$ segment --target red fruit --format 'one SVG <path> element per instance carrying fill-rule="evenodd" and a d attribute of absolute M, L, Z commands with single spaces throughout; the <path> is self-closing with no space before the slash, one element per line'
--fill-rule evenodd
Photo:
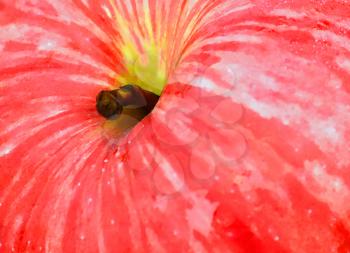
<path fill-rule="evenodd" d="M 17 0 L 0 3 L 0 182 L 0 252 L 114 252 L 165 252 L 312 253 L 350 253 L 350 128 L 350 73 L 349 69 L 350 5 L 345 1 L 325 1 L 139 0 L 51 0 L 35 1 Z M 96 112 L 95 97 L 101 90 L 114 89 L 130 82 L 158 95 L 166 85 L 156 108 L 140 122 L 128 115 L 113 121 L 104 119 Z"/>

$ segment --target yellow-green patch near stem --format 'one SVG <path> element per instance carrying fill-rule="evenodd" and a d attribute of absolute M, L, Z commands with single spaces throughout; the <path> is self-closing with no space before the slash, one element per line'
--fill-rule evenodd
<path fill-rule="evenodd" d="M 117 45 L 122 55 L 122 59 L 125 70 L 117 76 L 116 82 L 118 86 L 126 84 L 135 84 L 146 90 L 154 93 L 160 95 L 167 81 L 167 76 L 166 63 L 162 57 L 161 47 L 165 44 L 161 42 L 155 43 L 155 35 L 152 26 L 151 18 L 147 1 L 143 2 L 144 6 L 144 13 L 139 18 L 143 21 L 139 23 L 143 25 L 145 33 L 141 33 L 138 29 L 135 20 L 129 20 L 121 13 L 113 0 L 109 0 L 109 1 L 114 12 L 114 15 L 120 37 L 117 41 Z M 141 53 L 136 46 L 135 35 L 142 48 Z"/>
<path fill-rule="evenodd" d="M 146 90 L 154 93 L 160 95 L 166 83 L 167 76 L 166 71 L 165 63 L 161 57 L 160 50 L 154 44 L 148 43 L 144 46 L 144 53 L 140 54 L 131 43 L 129 44 L 124 44 L 121 48 L 121 53 L 123 54 L 125 67 L 126 71 L 117 77 L 117 82 L 121 84 L 135 84 Z"/>

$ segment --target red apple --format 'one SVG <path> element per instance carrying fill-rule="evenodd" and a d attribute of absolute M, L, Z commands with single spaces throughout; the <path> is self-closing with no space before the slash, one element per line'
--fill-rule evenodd
<path fill-rule="evenodd" d="M 310 253 L 350 253 L 350 248 L 350 83 L 350 4 L 343 0 L 264 1 L 260 0 L 127 0 L 4 0 L 0 5 L 0 214 L 0 252 L 92 252 L 161 252 Z M 117 88 L 128 83 L 132 83 L 161 96 L 159 103 L 142 121 L 126 116 L 113 120 L 106 120 L 97 113 L 95 97 L 101 90 Z"/>

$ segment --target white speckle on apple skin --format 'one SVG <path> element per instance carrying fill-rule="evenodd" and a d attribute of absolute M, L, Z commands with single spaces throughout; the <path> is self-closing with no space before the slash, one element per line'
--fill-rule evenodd
<path fill-rule="evenodd" d="M 288 18 L 297 19 L 301 19 L 307 16 L 305 13 L 299 12 L 289 9 L 276 9 L 270 12 L 273 15 L 278 16 L 282 16 Z"/>
<path fill-rule="evenodd" d="M 49 51 L 53 50 L 56 46 L 56 42 L 53 40 L 46 40 L 39 42 L 38 49 L 39 50 L 45 51 Z"/>
<path fill-rule="evenodd" d="M 332 201 L 332 205 L 330 205 L 330 209 L 334 212 L 341 213 L 345 216 L 344 210 L 350 207 L 350 203 L 346 200 L 350 199 L 350 193 L 349 189 L 341 178 L 335 175 L 330 174 L 327 167 L 319 161 L 316 160 L 312 161 L 305 160 L 304 165 L 305 170 L 303 174 L 304 175 L 303 184 L 309 189 L 315 191 L 315 196 L 321 199 Z M 314 210 L 309 209 L 308 214 L 312 214 Z M 335 193 L 338 194 L 336 198 L 333 197 Z"/>
<path fill-rule="evenodd" d="M 4 156 L 10 153 L 16 146 L 16 145 L 9 143 L 11 144 L 9 144 L 2 146 L 2 148 L 0 150 L 0 157 L 3 156 Z"/>

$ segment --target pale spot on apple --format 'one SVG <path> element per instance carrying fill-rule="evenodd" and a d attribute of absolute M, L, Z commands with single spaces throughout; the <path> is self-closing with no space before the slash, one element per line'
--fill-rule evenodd
<path fill-rule="evenodd" d="M 305 17 L 306 17 L 306 13 L 302 12 L 298 12 L 294 10 L 290 9 L 275 9 L 269 13 L 276 16 L 280 16 L 293 19 L 301 19 Z"/>
<path fill-rule="evenodd" d="M 13 231 L 14 233 L 18 233 L 18 232 L 20 228 L 23 223 L 23 217 L 21 215 L 17 215 L 13 224 Z"/>
<path fill-rule="evenodd" d="M 192 237 L 189 243 L 189 244 L 191 247 L 193 251 L 193 252 L 200 253 L 209 253 L 203 245 L 203 243 L 201 241 L 193 239 L 193 237 Z M 216 251 L 215 253 L 217 253 Z"/>
<path fill-rule="evenodd" d="M 321 176 L 324 169 L 325 169 L 325 165 L 319 163 L 315 163 L 313 168 L 313 172 L 314 176 L 319 177 L 317 176 Z"/>
<path fill-rule="evenodd" d="M 87 75 L 72 74 L 70 75 L 69 76 L 69 80 L 71 80 L 77 83 L 84 85 L 93 85 L 100 86 L 102 90 L 102 88 L 108 88 L 109 86 L 109 84 L 107 82 L 100 80 L 96 78 L 85 76 Z"/>
<path fill-rule="evenodd" d="M 53 40 L 44 40 L 40 42 L 39 41 L 38 50 L 45 51 L 51 51 L 57 47 L 55 46 L 57 46 L 55 41 Z"/>
<path fill-rule="evenodd" d="M 158 236 L 155 232 L 155 231 L 151 229 L 146 227 L 145 232 L 146 232 L 146 236 L 150 245 L 151 245 L 152 249 L 154 249 L 155 252 L 163 253 L 167 253 L 167 252 L 162 245 L 159 240 Z"/>
<path fill-rule="evenodd" d="M 112 18 L 113 16 L 110 9 L 105 5 L 102 5 L 102 8 L 105 12 L 109 18 Z"/>
<path fill-rule="evenodd" d="M 350 74 L 350 60 L 347 58 L 343 56 L 339 56 L 336 58 L 336 62 L 339 67 L 343 69 Z"/>
<path fill-rule="evenodd" d="M 128 158 L 129 158 L 127 162 L 128 166 L 134 170 L 139 171 L 145 171 L 150 170 L 152 164 L 154 160 L 154 158 L 155 146 L 154 141 L 151 137 L 149 138 L 144 135 L 143 134 L 143 138 L 133 143 L 128 150 Z"/>
<path fill-rule="evenodd" d="M 178 159 L 174 156 L 170 156 L 166 157 L 162 156 L 158 156 L 156 159 L 158 160 L 158 166 L 155 170 L 153 176 L 153 181 L 157 190 L 164 194 L 172 194 L 180 191 L 184 185 L 184 178 L 183 169 Z"/>
<path fill-rule="evenodd" d="M 82 0 L 83 4 L 88 7 L 89 5 L 89 0 Z"/>
<path fill-rule="evenodd" d="M 234 237 L 235 234 L 231 231 L 229 232 L 227 232 L 226 235 L 231 238 Z"/>
<path fill-rule="evenodd" d="M 197 179 L 204 180 L 204 179 L 208 179 L 214 175 L 215 173 L 216 161 L 213 152 L 210 152 L 211 146 L 210 141 L 205 138 L 200 138 L 196 143 L 192 150 L 190 162 L 190 169 L 193 176 Z"/>
<path fill-rule="evenodd" d="M 207 46 L 214 45 L 218 43 L 229 42 L 237 42 L 255 44 L 259 44 L 263 43 L 263 41 L 261 37 L 249 34 L 241 33 L 240 34 L 236 34 L 229 36 L 219 36 L 214 39 L 210 39 L 206 45 Z"/>
<path fill-rule="evenodd" d="M 316 137 L 316 136 L 320 139 L 319 141 L 320 145 L 325 145 L 329 144 L 336 145 L 343 141 L 342 132 L 338 131 L 336 127 L 336 123 L 335 120 L 330 119 L 324 120 L 319 119 L 319 120 L 315 119 L 315 120 L 310 122 L 310 130 L 312 134 Z M 324 138 L 319 138 L 322 137 Z"/>
<path fill-rule="evenodd" d="M 331 77 L 328 83 L 326 84 L 330 87 L 337 90 L 341 89 L 343 84 L 341 80 L 342 79 L 340 79 L 336 76 L 335 75 L 331 75 Z"/>
<path fill-rule="evenodd" d="M 341 213 L 346 212 L 347 208 L 350 208 L 349 204 L 348 199 L 350 199 L 350 194 L 349 190 L 342 179 L 340 177 L 333 175 L 329 173 L 327 167 L 319 161 L 308 161 L 308 160 L 304 162 L 305 172 L 305 177 L 304 184 L 311 190 L 316 190 L 315 196 L 319 198 L 324 200 L 331 201 L 330 209 L 336 212 Z M 336 192 L 337 197 L 335 198 L 333 197 Z M 312 184 L 307 180 L 311 180 Z"/>
<path fill-rule="evenodd" d="M 0 157 L 7 155 L 16 147 L 16 145 L 12 143 L 8 143 L 4 145 L 5 146 L 0 147 Z"/>
<path fill-rule="evenodd" d="M 282 121 L 283 124 L 287 126 L 287 125 L 291 124 L 290 123 L 289 119 L 287 119 L 283 118 Z"/>
<path fill-rule="evenodd" d="M 318 40 L 329 41 L 333 43 L 339 47 L 342 47 L 349 51 L 350 51 L 350 40 L 347 38 L 343 36 L 337 34 L 333 32 L 327 31 L 325 31 L 315 30 L 311 32 L 315 39 Z"/>
<path fill-rule="evenodd" d="M 202 77 L 195 79 L 192 81 L 192 85 L 196 85 L 196 86 L 201 88 L 202 92 L 206 94 L 206 93 L 214 91 L 217 91 L 221 89 L 213 82 L 213 81 L 208 78 Z"/>
<path fill-rule="evenodd" d="M 345 186 L 339 178 L 336 178 L 332 183 L 333 188 L 335 192 L 338 192 L 342 190 L 342 188 L 346 187 Z"/>
<path fill-rule="evenodd" d="M 252 87 L 256 87 L 257 90 L 259 90 L 259 87 L 263 87 L 265 89 L 263 90 L 268 90 L 272 91 L 277 92 L 283 87 L 276 79 L 263 73 L 258 73 L 260 74 L 256 74 L 256 79 L 258 82 L 259 83 L 254 83 L 253 82 Z"/>
<path fill-rule="evenodd" d="M 190 199 L 192 204 L 191 208 L 186 210 L 186 218 L 191 228 L 191 229 L 195 230 L 200 233 L 204 236 L 209 236 L 212 229 L 212 220 L 216 209 L 219 204 L 209 201 L 205 196 L 205 192 L 198 192 L 190 195 Z"/>
<path fill-rule="evenodd" d="M 248 202 L 252 201 L 252 196 L 249 194 L 245 194 L 245 198 Z"/>

